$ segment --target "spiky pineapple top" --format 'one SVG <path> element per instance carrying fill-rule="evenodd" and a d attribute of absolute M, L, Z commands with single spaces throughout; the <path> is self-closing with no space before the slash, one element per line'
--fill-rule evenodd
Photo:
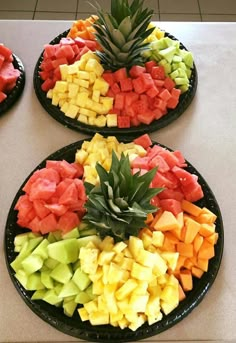
<path fill-rule="evenodd" d="M 140 172 L 133 174 L 130 167 L 129 157 L 122 154 L 119 160 L 113 150 L 111 167 L 108 172 L 97 162 L 96 169 L 101 183 L 97 186 L 85 182 L 88 199 L 85 205 L 87 212 L 83 219 L 96 227 L 99 234 L 103 237 L 108 235 L 112 236 L 118 240 L 125 240 L 131 235 L 137 236 L 141 228 L 144 227 L 147 214 L 156 211 L 156 207 L 150 204 L 151 198 L 160 192 L 162 188 L 149 188 L 150 184 L 156 172 L 155 168 L 140 176 Z"/>
<path fill-rule="evenodd" d="M 148 28 L 154 10 L 146 9 L 148 8 L 143 9 L 144 0 L 133 0 L 129 6 L 129 0 L 111 0 L 111 12 L 110 14 L 104 11 L 101 7 L 96 11 L 99 18 L 94 25 L 97 33 L 95 35 L 97 40 L 100 44 L 102 46 L 103 52 L 97 52 L 105 69 L 108 69 L 114 71 L 122 67 L 126 67 L 128 69 L 133 65 L 139 65 L 143 63 L 141 53 L 147 49 L 148 43 L 143 41 L 153 32 L 154 28 Z"/>

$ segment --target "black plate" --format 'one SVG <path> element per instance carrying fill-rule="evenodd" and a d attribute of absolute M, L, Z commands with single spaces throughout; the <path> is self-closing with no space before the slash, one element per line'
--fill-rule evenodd
<path fill-rule="evenodd" d="M 200 183 L 204 192 L 204 198 L 197 203 L 201 207 L 205 206 L 217 215 L 216 230 L 219 234 L 219 238 L 215 248 L 215 257 L 210 260 L 208 272 L 204 273 L 201 279 L 194 279 L 194 286 L 192 291 L 188 292 L 186 299 L 182 301 L 176 309 L 160 321 L 150 326 L 146 323 L 134 332 L 129 329 L 122 330 L 109 325 L 97 326 L 93 326 L 87 322 L 81 322 L 77 311 L 71 319 L 64 315 L 62 309 L 48 304 L 42 301 L 32 301 L 31 296 L 33 292 L 26 291 L 17 280 L 14 276 L 14 270 L 9 266 L 16 256 L 14 249 L 14 237 L 18 234 L 27 231 L 16 225 L 17 213 L 14 208 L 19 196 L 23 194 L 22 189 L 23 186 L 34 171 L 28 177 L 18 191 L 14 199 L 7 218 L 4 243 L 6 264 L 12 281 L 17 290 L 30 309 L 42 319 L 63 333 L 82 339 L 90 341 L 105 342 L 120 342 L 135 341 L 149 337 L 160 333 L 168 329 L 186 317 L 202 300 L 213 283 L 217 275 L 221 262 L 223 251 L 224 238 L 223 223 L 219 206 L 211 190 L 206 182 L 196 169 L 187 161 L 187 170 L 192 173 L 198 175 Z M 78 141 L 59 150 L 47 157 L 44 161 L 39 164 L 35 170 L 44 167 L 47 159 L 59 160 L 64 159 L 70 162 L 74 161 L 76 150 L 81 147 L 83 141 Z"/>
<path fill-rule="evenodd" d="M 102 128 L 95 126 L 87 125 L 80 122 L 76 119 L 69 118 L 57 107 L 51 104 L 51 99 L 46 98 L 46 94 L 41 88 L 42 81 L 39 75 L 40 67 L 41 63 L 43 59 L 43 52 L 42 52 L 37 62 L 35 67 L 33 79 L 35 91 L 39 101 L 46 111 L 55 119 L 66 127 L 78 131 L 84 132 L 92 135 L 97 132 L 106 135 L 123 135 L 125 134 L 136 135 L 153 132 L 166 126 L 178 118 L 188 107 L 191 103 L 195 95 L 197 87 L 198 81 L 197 71 L 195 63 L 192 70 L 192 74 L 190 80 L 189 90 L 180 96 L 180 101 L 176 108 L 168 111 L 168 113 L 161 118 L 152 122 L 150 125 L 142 124 L 136 127 L 126 128 L 121 129 L 116 127 L 114 128 L 102 127 Z M 60 42 L 61 38 L 66 37 L 69 31 L 69 29 L 58 36 L 49 43 L 52 44 L 56 44 Z M 168 33 L 164 34 L 174 40 L 176 40 L 176 38 Z M 180 48 L 187 50 L 184 45 L 180 42 Z"/>
<path fill-rule="evenodd" d="M 4 101 L 0 103 L 0 115 L 2 114 L 12 107 L 13 105 L 18 99 L 23 91 L 25 83 L 25 73 L 24 66 L 22 62 L 19 57 L 17 57 L 14 53 L 13 55 L 13 62 L 14 67 L 20 71 L 20 75 L 18 79 L 17 80 L 16 85 L 13 89 L 7 96 L 7 97 Z"/>

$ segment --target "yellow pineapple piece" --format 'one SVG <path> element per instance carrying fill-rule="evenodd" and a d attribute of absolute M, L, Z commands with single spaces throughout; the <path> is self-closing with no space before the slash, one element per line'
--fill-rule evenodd
<path fill-rule="evenodd" d="M 79 79 L 88 80 L 90 79 L 90 73 L 85 71 L 79 70 L 78 69 L 77 75 Z"/>
<path fill-rule="evenodd" d="M 94 126 L 95 124 L 95 117 L 88 117 L 88 124 Z"/>
<path fill-rule="evenodd" d="M 57 93 L 53 93 L 52 100 L 52 105 L 57 106 L 58 106 L 59 102 L 59 98 Z"/>
<path fill-rule="evenodd" d="M 84 321 L 89 320 L 89 316 L 87 310 L 83 307 L 81 308 L 80 309 L 79 307 L 78 312 L 82 321 Z"/>
<path fill-rule="evenodd" d="M 96 73 L 92 71 L 90 71 L 89 74 L 89 84 L 92 85 L 93 85 L 97 77 Z"/>
<path fill-rule="evenodd" d="M 156 247 L 162 247 L 163 245 L 165 236 L 164 236 L 163 232 L 159 231 L 153 231 L 152 236 L 152 244 Z"/>
<path fill-rule="evenodd" d="M 99 103 L 100 99 L 100 91 L 98 90 L 93 90 L 92 96 L 92 100 L 98 103 Z"/>
<path fill-rule="evenodd" d="M 131 278 L 117 290 L 115 294 L 115 297 L 120 301 L 124 299 L 129 296 L 132 292 L 137 286 L 138 284 L 136 280 Z"/>
<path fill-rule="evenodd" d="M 74 63 L 75 64 L 68 65 L 68 72 L 67 79 L 69 82 L 68 77 L 69 76 L 73 74 L 77 74 L 78 68 L 78 64 Z"/>
<path fill-rule="evenodd" d="M 109 324 L 109 313 L 106 311 L 95 311 L 89 314 L 89 320 L 92 325 L 104 325 Z"/>
<path fill-rule="evenodd" d="M 138 313 L 139 312 L 145 312 L 149 297 L 148 293 L 144 295 L 139 295 L 141 294 L 132 293 L 134 294 L 131 294 L 129 303 L 130 307 L 133 311 Z"/>
<path fill-rule="evenodd" d="M 95 119 L 95 125 L 99 127 L 105 127 L 106 125 L 106 116 L 102 115 L 98 115 Z"/>
<path fill-rule="evenodd" d="M 79 106 L 84 108 L 86 105 L 87 99 L 88 101 L 88 96 L 89 96 L 87 92 L 82 92 L 78 93 L 76 100 L 76 104 Z"/>
<path fill-rule="evenodd" d="M 88 154 L 86 150 L 80 149 L 81 150 L 77 150 L 75 156 L 75 161 L 80 164 L 83 164 L 88 155 Z"/>
<path fill-rule="evenodd" d="M 63 93 L 67 91 L 68 87 L 68 83 L 65 81 L 56 81 L 55 85 L 53 89 L 53 91 L 58 93 L 59 92 Z"/>
<path fill-rule="evenodd" d="M 81 123 L 88 124 L 88 117 L 84 114 L 80 113 L 78 116 L 77 120 L 81 122 Z"/>
<path fill-rule="evenodd" d="M 51 89 L 49 89 L 46 95 L 47 98 L 52 99 L 53 94 L 53 90 Z"/>
<path fill-rule="evenodd" d="M 69 104 L 66 100 L 62 106 L 61 106 L 60 110 L 64 113 L 66 113 L 68 109 L 69 105 Z"/>
<path fill-rule="evenodd" d="M 92 110 L 81 107 L 79 111 L 80 113 L 87 116 L 88 117 L 94 117 L 95 119 L 96 115 L 96 112 L 92 111 Z"/>
<path fill-rule="evenodd" d="M 113 251 L 101 251 L 101 253 L 99 255 L 98 260 L 98 264 L 102 266 L 102 265 L 107 264 L 109 264 L 112 260 L 115 254 L 115 252 Z"/>
<path fill-rule="evenodd" d="M 64 65 L 60 65 L 59 68 L 60 68 L 61 80 L 65 81 L 67 80 L 68 72 L 68 65 L 66 64 L 62 64 Z"/>
<path fill-rule="evenodd" d="M 107 114 L 106 119 L 107 117 L 107 126 L 110 127 L 117 127 L 117 114 Z"/>
<path fill-rule="evenodd" d="M 76 118 L 77 115 L 79 111 L 79 107 L 75 105 L 70 103 L 66 112 L 65 111 L 65 115 L 71 118 Z"/>
<path fill-rule="evenodd" d="M 68 96 L 69 98 L 73 98 L 77 96 L 79 90 L 79 86 L 77 84 L 73 83 L 69 83 L 68 88 Z"/>
<path fill-rule="evenodd" d="M 169 252 L 165 251 L 161 253 L 161 256 L 167 263 L 168 268 L 172 270 L 173 271 L 175 270 L 177 265 L 179 254 L 178 252 Z"/>
<path fill-rule="evenodd" d="M 88 87 L 89 89 L 89 81 L 81 79 L 79 79 L 78 84 L 80 86 L 87 89 Z"/>
<path fill-rule="evenodd" d="M 129 239 L 128 244 L 128 248 L 131 254 L 134 258 L 137 258 L 139 253 L 139 251 L 144 249 L 143 245 L 143 241 L 137 237 L 133 236 L 130 236 Z"/>
<path fill-rule="evenodd" d="M 143 280 L 150 281 L 152 278 L 152 269 L 148 267 L 146 267 L 136 262 L 134 262 L 132 267 L 131 274 L 132 277 L 137 279 L 139 280 Z"/>
<path fill-rule="evenodd" d="M 85 67 L 85 71 L 92 72 L 96 72 L 94 73 L 98 76 L 101 76 L 103 74 L 104 70 L 104 69 L 100 63 L 95 59 L 93 58 L 89 58 L 91 59 L 88 59 L 86 64 Z"/>
<path fill-rule="evenodd" d="M 88 52 L 82 55 L 80 61 L 84 61 L 86 62 L 90 59 L 94 59 L 98 61 L 100 61 L 99 57 L 94 53 L 92 51 L 88 51 Z"/>
<path fill-rule="evenodd" d="M 98 77 L 95 81 L 93 85 L 93 90 L 99 90 L 101 94 L 105 96 L 107 93 L 109 89 L 109 85 L 102 77 Z"/>

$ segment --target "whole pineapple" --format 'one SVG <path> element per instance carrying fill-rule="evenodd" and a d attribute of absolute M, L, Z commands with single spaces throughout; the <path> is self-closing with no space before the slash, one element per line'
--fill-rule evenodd
<path fill-rule="evenodd" d="M 154 11 L 147 8 L 143 9 L 144 0 L 133 0 L 129 6 L 129 0 L 111 0 L 111 12 L 110 14 L 106 12 L 100 7 L 97 11 L 98 20 L 94 23 L 94 27 L 97 33 L 95 34 L 96 38 L 103 50 L 103 52 L 97 52 L 105 69 L 108 69 L 114 71 L 125 66 L 128 70 L 133 65 L 139 65 L 144 63 L 140 53 L 147 49 L 148 43 L 143 41 L 153 32 L 154 27 L 148 27 L 150 23 L 153 12 Z"/>
<path fill-rule="evenodd" d="M 156 172 L 155 168 L 140 176 L 140 173 L 132 174 L 130 166 L 129 157 L 122 154 L 119 160 L 113 150 L 111 169 L 107 172 L 98 162 L 96 167 L 100 182 L 99 186 L 95 186 L 89 183 L 85 183 L 88 199 L 85 205 L 87 212 L 83 218 L 84 221 L 94 225 L 101 237 L 112 236 L 117 240 L 126 240 L 130 235 L 137 236 L 140 229 L 144 227 L 147 214 L 158 210 L 156 207 L 150 204 L 151 198 L 163 190 L 160 188 L 149 188 L 150 184 Z"/>

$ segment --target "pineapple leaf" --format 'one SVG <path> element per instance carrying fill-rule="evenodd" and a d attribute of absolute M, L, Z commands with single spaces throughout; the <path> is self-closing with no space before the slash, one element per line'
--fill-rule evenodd
<path fill-rule="evenodd" d="M 114 43 L 120 48 L 126 43 L 126 40 L 124 36 L 121 31 L 120 31 L 117 29 L 113 29 L 111 32 L 111 36 Z"/>
<path fill-rule="evenodd" d="M 132 30 L 132 25 L 131 21 L 130 16 L 126 17 L 125 17 L 119 25 L 118 30 L 122 33 L 124 37 L 128 37 L 130 34 Z"/>

